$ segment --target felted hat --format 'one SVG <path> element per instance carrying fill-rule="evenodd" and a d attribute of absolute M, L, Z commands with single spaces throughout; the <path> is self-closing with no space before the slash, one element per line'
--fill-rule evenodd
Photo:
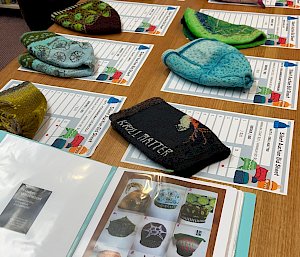
<path fill-rule="evenodd" d="M 116 10 L 114 9 L 108 4 L 99 0 L 92 0 L 69 7 L 61 11 L 55 12 L 51 15 L 52 20 L 56 23 L 66 28 L 79 32 L 98 35 L 101 34 L 106 34 L 121 33 L 121 24 L 120 17 Z"/>
<path fill-rule="evenodd" d="M 29 53 L 33 56 L 37 58 L 41 61 L 50 65 L 56 66 L 60 68 L 67 68 L 69 69 L 76 68 L 80 69 L 85 68 L 94 68 L 96 60 L 93 48 L 91 44 L 87 42 L 80 42 L 72 40 L 52 32 L 44 31 L 33 31 L 24 33 L 21 38 L 21 42 L 27 49 Z"/>
<path fill-rule="evenodd" d="M 167 233 L 167 230 L 164 225 L 159 223 L 152 222 L 147 224 L 143 227 L 143 228 L 141 232 L 141 238 L 140 242 L 143 246 L 151 248 L 155 248 L 159 247 L 165 238 Z"/>
<path fill-rule="evenodd" d="M 69 69 L 65 68 L 61 68 L 53 65 L 48 64 L 39 60 L 39 59 L 32 55 L 28 53 L 25 53 L 20 55 L 18 60 L 20 65 L 25 68 L 31 69 L 40 72 L 45 73 L 45 74 L 57 77 L 72 77 L 70 78 L 79 77 L 84 77 L 93 75 L 94 71 L 94 69 L 93 68 L 85 67 Z"/>
<path fill-rule="evenodd" d="M 154 204 L 159 207 L 161 208 L 168 209 L 175 209 L 178 205 L 180 200 L 180 196 L 178 192 L 176 190 L 169 188 L 165 188 L 167 189 L 161 189 L 158 194 L 154 201 Z"/>
<path fill-rule="evenodd" d="M 35 134 L 42 122 L 46 113 L 47 107 L 47 102 L 43 94 L 32 83 L 28 82 L 23 82 L 17 86 L 0 92 L 0 129 L 29 138 L 33 138 Z"/>
<path fill-rule="evenodd" d="M 243 54 L 233 47 L 224 43 L 215 40 L 201 39 L 197 39 L 175 50 L 168 50 L 163 53 L 162 60 L 169 69 L 178 75 L 192 82 L 205 86 L 234 87 L 250 88 L 254 81 L 250 64 Z"/>
<path fill-rule="evenodd" d="M 220 20 L 208 15 L 194 10 L 190 8 L 187 8 L 182 19 L 183 29 L 185 36 L 192 40 L 199 38 L 214 39 L 218 40 L 227 44 L 232 45 L 238 49 L 247 48 L 258 46 L 265 43 L 267 37 L 264 32 L 246 25 L 237 25 L 233 24 Z"/>
<path fill-rule="evenodd" d="M 199 246 L 201 242 L 205 242 L 206 241 L 202 238 L 189 235 L 181 233 L 177 234 L 174 234 L 174 236 L 176 243 L 177 253 L 181 256 L 185 257 L 192 256 L 194 252 Z"/>
<path fill-rule="evenodd" d="M 124 217 L 119 219 L 111 221 L 110 222 L 110 223 L 107 229 L 108 229 L 109 234 L 116 237 L 126 237 L 132 233 L 134 233 L 133 232 L 135 228 L 135 224 L 134 224 L 126 217 Z"/>

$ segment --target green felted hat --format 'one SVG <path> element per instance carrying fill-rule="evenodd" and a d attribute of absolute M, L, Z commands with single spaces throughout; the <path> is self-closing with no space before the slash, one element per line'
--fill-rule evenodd
<path fill-rule="evenodd" d="M 114 9 L 108 4 L 99 0 L 90 1 L 78 4 L 57 12 L 52 13 L 51 17 L 54 22 L 62 26 L 71 30 L 88 34 L 93 34 L 97 35 L 102 34 L 106 34 L 121 33 L 121 22 L 120 17 L 116 10 Z"/>
<path fill-rule="evenodd" d="M 28 82 L 24 82 L 16 86 L 0 92 L 0 130 L 5 130 L 9 132 L 30 138 L 33 138 L 35 134 L 42 122 L 46 113 L 47 107 L 47 102 L 44 96 L 39 89 L 35 87 L 32 83 Z"/>
<path fill-rule="evenodd" d="M 235 47 L 239 49 L 248 48 L 258 46 L 265 43 L 267 37 L 264 32 L 246 25 L 237 25 L 226 22 L 200 12 L 187 8 L 182 19 L 183 29 L 185 36 L 192 40 L 199 38 L 214 39 L 226 43 Z"/>

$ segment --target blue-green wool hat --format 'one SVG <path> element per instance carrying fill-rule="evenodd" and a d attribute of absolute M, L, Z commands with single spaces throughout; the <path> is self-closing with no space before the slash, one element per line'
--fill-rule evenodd
<path fill-rule="evenodd" d="M 219 41 L 206 39 L 197 39 L 175 50 L 168 50 L 163 53 L 162 59 L 166 66 L 168 66 L 171 71 L 184 78 L 195 83 L 205 86 L 230 87 L 235 87 L 250 88 L 253 83 L 253 77 L 250 64 L 244 55 L 235 48 Z"/>

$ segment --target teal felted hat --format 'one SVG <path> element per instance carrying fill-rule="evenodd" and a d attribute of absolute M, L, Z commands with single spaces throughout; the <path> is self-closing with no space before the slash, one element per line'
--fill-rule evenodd
<path fill-rule="evenodd" d="M 75 68 L 83 66 L 86 66 L 91 68 L 94 67 L 95 61 L 94 51 L 92 45 L 87 42 L 80 42 L 69 39 L 65 37 L 52 32 L 44 31 L 35 31 L 29 32 L 23 34 L 21 38 L 21 42 L 27 49 L 29 53 L 37 57 L 41 61 L 45 62 L 49 64 L 63 68 Z"/>
<path fill-rule="evenodd" d="M 93 68 L 87 67 L 74 68 L 72 69 L 63 68 L 48 64 L 39 60 L 39 59 L 32 55 L 27 52 L 28 53 L 21 54 L 19 57 L 19 61 L 20 65 L 26 68 L 30 69 L 47 74 L 52 76 L 59 77 L 84 77 L 93 75 L 94 71 Z"/>
<path fill-rule="evenodd" d="M 21 39 L 22 44 L 27 48 L 28 52 L 19 56 L 19 63 L 24 67 L 36 70 L 50 75 L 62 77 L 78 77 L 89 76 L 93 74 L 96 60 L 93 48 L 91 44 L 87 42 L 82 42 L 74 41 L 52 32 L 44 31 L 25 32 L 22 36 Z"/>
<path fill-rule="evenodd" d="M 248 61 L 243 54 L 233 47 L 224 43 L 215 40 L 201 39 L 197 39 L 175 50 L 168 50 L 163 53 L 162 58 L 163 62 L 168 66 L 171 71 L 184 78 L 195 83 L 206 86 L 231 87 L 235 87 L 250 88 L 253 83 L 253 77 L 251 67 Z"/>
<path fill-rule="evenodd" d="M 232 45 L 238 49 L 247 48 L 258 46 L 265 43 L 267 37 L 264 32 L 246 25 L 237 25 L 226 22 L 200 12 L 198 12 L 190 8 L 187 8 L 182 19 L 183 29 L 185 35 L 191 40 L 198 38 L 215 39 L 228 44 Z"/>

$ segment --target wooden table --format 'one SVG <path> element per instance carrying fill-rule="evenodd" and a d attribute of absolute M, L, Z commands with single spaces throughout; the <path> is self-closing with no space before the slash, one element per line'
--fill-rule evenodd
<path fill-rule="evenodd" d="M 128 97 L 123 107 L 126 108 L 154 96 L 158 96 L 172 102 L 255 115 L 288 119 L 294 119 L 295 123 L 288 192 L 288 196 L 283 196 L 261 191 L 242 188 L 243 191 L 256 193 L 257 199 L 249 257 L 300 257 L 300 194 L 297 190 L 300 190 L 300 139 L 299 128 L 300 115 L 298 103 L 298 111 L 281 109 L 219 100 L 167 93 L 160 90 L 169 73 L 168 69 L 161 61 L 161 54 L 167 49 L 171 48 L 175 49 L 188 42 L 183 34 L 180 20 L 187 6 L 197 10 L 201 8 L 281 14 L 300 14 L 299 10 L 272 8 L 262 9 L 258 7 L 231 5 L 208 4 L 206 0 L 187 0 L 183 2 L 174 0 L 150 1 L 143 1 L 139 2 L 155 4 L 177 5 L 182 6 L 164 37 L 129 33 L 123 33 L 116 35 L 98 36 L 102 38 L 139 43 L 147 43 L 154 44 L 153 50 L 130 87 L 126 87 L 110 84 L 52 77 L 40 74 L 17 71 L 19 66 L 16 59 L 0 72 L 0 87 L 4 86 L 10 79 L 26 80 L 44 84 L 110 94 L 122 95 Z M 128 145 L 125 140 L 110 128 L 93 154 L 92 159 L 113 165 L 131 168 L 139 168 L 143 170 L 152 170 L 148 168 L 122 163 L 120 161 Z M 249 49 L 242 50 L 243 54 L 262 57 L 283 59 L 300 60 L 300 50 L 283 49 L 266 47 L 257 47 Z M 49 30 L 68 34 L 77 34 L 54 24 Z"/>

